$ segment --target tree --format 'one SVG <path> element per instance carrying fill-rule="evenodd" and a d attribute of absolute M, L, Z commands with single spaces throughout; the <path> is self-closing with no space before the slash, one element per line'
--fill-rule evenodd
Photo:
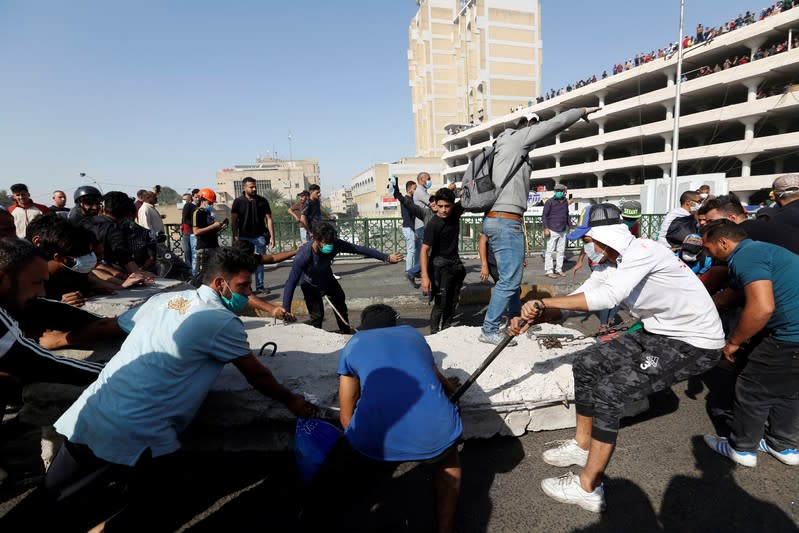
<path fill-rule="evenodd" d="M 162 205 L 174 205 L 182 202 L 182 195 L 180 194 L 172 188 L 167 186 L 162 186 L 159 193 L 158 198 L 158 203 Z"/>
<path fill-rule="evenodd" d="M 14 203 L 13 197 L 9 196 L 5 189 L 0 189 L 0 206 L 7 208 Z"/>
<path fill-rule="evenodd" d="M 293 221 L 292 217 L 288 214 L 287 208 L 291 205 L 289 202 L 278 189 L 266 189 L 264 196 L 269 202 L 272 212 L 273 221 L 278 222 L 286 222 Z"/>

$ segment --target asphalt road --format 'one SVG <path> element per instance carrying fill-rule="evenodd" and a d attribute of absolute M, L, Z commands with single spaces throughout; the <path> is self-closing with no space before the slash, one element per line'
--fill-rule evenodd
<path fill-rule="evenodd" d="M 572 437 L 572 430 L 529 433 L 520 438 L 497 438 L 467 441 L 462 448 L 463 484 L 457 517 L 459 532 L 554 532 L 761 531 L 768 532 L 799 531 L 799 467 L 789 467 L 762 453 L 756 468 L 739 467 L 705 447 L 701 436 L 714 430 L 706 412 L 707 391 L 698 383 L 682 383 L 650 399 L 651 410 L 633 419 L 625 420 L 605 481 L 608 511 L 599 515 L 552 501 L 540 491 L 540 480 L 568 471 L 544 464 L 539 457 L 550 441 Z M 304 503 L 304 492 L 290 453 L 188 453 L 177 479 L 178 487 L 153 531 L 297 531 L 297 515 Z M 433 530 L 433 498 L 430 465 L 408 464 L 374 490 L 371 504 L 350 518 L 352 531 L 397 531 L 420 532 Z M 25 427 L 10 420 L 4 426 L 5 441 L 0 446 L 0 464 L 12 475 L 0 488 L 0 532 L 26 530 L 32 515 L 25 515 L 21 503 L 43 476 L 38 454 L 38 428 Z M 375 293 L 415 296 L 400 266 L 337 262 L 336 271 L 343 275 L 342 285 L 353 300 Z M 398 307 L 402 319 L 424 332 L 429 309 L 420 297 L 419 304 L 406 303 Z M 462 307 L 461 323 L 478 325 L 481 320 L 481 306 Z M 288 272 L 283 265 L 267 274 L 268 282 L 276 288 Z M 570 325 L 584 331 L 594 331 L 596 319 L 573 319 Z M 325 322 L 326 329 L 336 329 L 330 315 Z"/>

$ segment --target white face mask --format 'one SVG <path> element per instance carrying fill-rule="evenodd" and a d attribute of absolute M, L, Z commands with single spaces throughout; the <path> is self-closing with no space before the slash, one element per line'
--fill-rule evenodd
<path fill-rule="evenodd" d="M 695 213 L 700 209 L 701 205 L 700 203 L 694 203 L 690 208 L 690 212 L 693 213 Z"/>
<path fill-rule="evenodd" d="M 708 195 L 708 193 L 700 193 L 700 196 L 702 200 L 703 200 L 707 199 Z"/>
<path fill-rule="evenodd" d="M 596 251 L 593 241 L 583 244 L 583 248 L 589 260 L 595 263 L 600 263 L 605 257 L 605 253 L 600 253 Z"/>
<path fill-rule="evenodd" d="M 92 252 L 89 254 L 75 258 L 75 262 L 73 266 L 64 265 L 69 269 L 77 273 L 83 274 L 87 274 L 92 271 L 97 264 L 97 259 L 95 254 Z"/>

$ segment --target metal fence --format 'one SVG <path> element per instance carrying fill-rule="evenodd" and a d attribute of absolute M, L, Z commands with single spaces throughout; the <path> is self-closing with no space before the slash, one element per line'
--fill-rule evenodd
<path fill-rule="evenodd" d="M 334 222 L 337 229 L 339 238 L 356 244 L 373 248 L 388 253 L 405 253 L 405 243 L 402 231 L 402 219 L 393 218 L 369 218 L 339 219 Z M 482 216 L 462 216 L 460 222 L 461 230 L 460 235 L 459 252 L 464 255 L 476 255 L 482 222 Z M 284 251 L 293 250 L 300 242 L 300 236 L 297 224 L 293 221 L 275 221 L 274 226 L 276 237 L 276 248 L 272 251 Z M 546 245 L 541 216 L 525 216 L 524 221 L 528 254 L 544 251 Z M 656 238 L 665 215 L 643 215 L 639 222 L 639 236 L 643 238 Z M 183 257 L 180 226 L 175 224 L 166 225 L 169 247 L 177 256 Z M 229 229 L 220 236 L 220 244 L 225 246 L 230 244 L 232 237 Z M 582 241 L 569 241 L 566 247 L 570 249 L 580 249 Z M 569 219 L 572 228 L 577 226 L 578 216 L 574 215 Z"/>

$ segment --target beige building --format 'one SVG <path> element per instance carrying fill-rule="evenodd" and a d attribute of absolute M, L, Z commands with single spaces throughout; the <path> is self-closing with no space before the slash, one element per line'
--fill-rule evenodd
<path fill-rule="evenodd" d="M 351 216 L 354 212 L 354 204 L 351 189 L 343 187 L 332 191 L 328 197 L 323 200 L 328 206 L 333 214 L 337 216 Z"/>
<path fill-rule="evenodd" d="M 246 176 L 256 179 L 257 193 L 263 195 L 267 189 L 277 189 L 286 200 L 294 200 L 297 194 L 306 189 L 312 184 L 320 184 L 319 162 L 315 159 L 297 160 L 287 160 L 268 158 L 257 158 L 255 164 L 237 165 L 231 168 L 224 168 L 216 172 L 217 183 L 216 190 L 218 202 L 229 204 L 237 197 L 242 195 L 242 181 Z"/>
<path fill-rule="evenodd" d="M 541 91 L 542 46 L 540 18 L 540 3 L 534 0 L 417 0 L 420 9 L 410 23 L 408 59 L 416 138 L 416 156 L 421 157 L 443 156 L 443 140 L 447 130 L 453 133 L 470 124 L 483 122 L 508 113 L 519 106 L 529 107 Z"/>
<path fill-rule="evenodd" d="M 391 217 L 400 216 L 399 203 L 387 192 L 388 179 L 393 175 L 397 176 L 400 189 L 404 192 L 405 182 L 412 180 L 416 181 L 416 177 L 421 171 L 430 174 L 432 183 L 431 193 L 445 185 L 441 174 L 444 168 L 444 164 L 440 158 L 406 158 L 393 163 L 380 163 L 372 166 L 352 178 L 350 188 L 356 217 Z"/>

